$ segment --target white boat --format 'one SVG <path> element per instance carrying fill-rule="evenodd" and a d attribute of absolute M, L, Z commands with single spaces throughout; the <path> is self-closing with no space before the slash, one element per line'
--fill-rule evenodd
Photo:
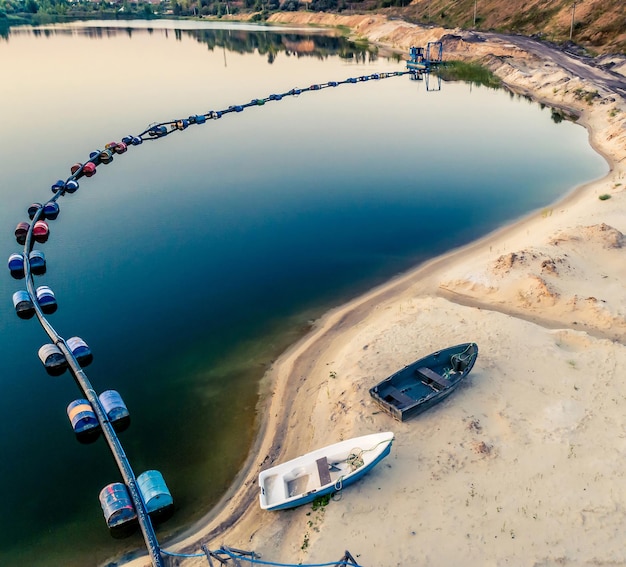
<path fill-rule="evenodd" d="M 261 509 L 274 510 L 293 508 L 312 501 L 316 498 L 339 491 L 362 477 L 389 454 L 394 437 L 393 432 L 384 432 L 359 437 L 343 441 L 314 451 L 263 471 L 259 475 Z"/>

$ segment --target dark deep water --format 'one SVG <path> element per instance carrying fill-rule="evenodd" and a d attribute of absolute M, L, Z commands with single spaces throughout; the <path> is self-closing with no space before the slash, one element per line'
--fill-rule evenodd
<path fill-rule="evenodd" d="M 345 86 L 272 102 L 131 149 L 59 202 L 62 210 L 43 249 L 49 271 L 35 282 L 53 287 L 60 309 L 49 319 L 63 337 L 82 336 L 94 351 L 95 361 L 86 371 L 96 390 L 118 389 L 131 411 L 133 423 L 121 438 L 136 474 L 155 467 L 162 472 L 178 507 L 175 517 L 157 531 L 161 539 L 198 519 L 223 494 L 245 456 L 254 434 L 256 386 L 268 363 L 323 311 L 420 262 L 472 240 L 535 209 L 548 206 L 577 185 L 607 172 L 607 164 L 589 148 L 585 129 L 570 123 L 554 124 L 549 110 L 499 91 L 458 83 L 444 83 L 439 92 L 427 92 L 425 84 L 398 77 Z M 377 72 L 404 70 L 403 64 L 360 51 L 344 40 L 314 31 L 200 23 L 153 21 L 12 29 L 0 42 L 0 115 L 4 129 L 0 141 L 0 251 L 5 259 L 20 249 L 11 234 L 31 203 L 48 199 L 52 182 L 69 175 L 69 167 L 109 141 L 141 132 L 148 124 L 224 108 L 298 87 Z M 10 295 L 24 285 L 6 272 L 0 280 L 0 332 L 3 365 L 0 404 L 0 502 L 0 565 L 93 566 L 144 544 L 139 535 L 123 542 L 109 538 L 97 498 L 101 487 L 120 478 L 103 441 L 82 447 L 74 439 L 64 408 L 80 395 L 69 374 L 54 378 L 47 376 L 37 358 L 37 350 L 48 338 L 35 321 L 20 321 L 13 312 Z"/>

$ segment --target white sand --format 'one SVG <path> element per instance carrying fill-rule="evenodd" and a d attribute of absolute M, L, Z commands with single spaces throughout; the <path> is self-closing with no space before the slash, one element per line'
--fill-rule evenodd
<path fill-rule="evenodd" d="M 532 93 L 539 100 L 580 112 L 594 146 L 609 160 L 611 171 L 605 178 L 582 187 L 564 201 L 465 248 L 435 260 L 325 315 L 306 338 L 286 352 L 266 375 L 262 405 L 263 429 L 248 463 L 221 504 L 185 541 L 163 546 L 168 550 L 193 553 L 204 543 L 213 550 L 223 544 L 260 553 L 264 560 L 291 563 L 336 562 L 347 548 L 363 566 L 523 566 L 626 565 L 626 483 L 623 472 L 626 455 L 626 239 L 626 101 L 603 92 L 591 106 L 575 97 L 575 88 L 593 89 L 550 63 L 543 63 L 506 44 L 466 44 L 462 41 L 445 48 L 451 58 L 479 56 L 514 90 Z M 362 480 L 321 510 L 313 512 L 310 505 L 284 512 L 264 512 L 258 507 L 256 482 L 259 470 L 338 440 L 389 429 L 397 433 L 391 455 Z M 400 424 L 378 410 L 367 389 L 402 366 L 437 349 L 467 341 L 475 341 L 481 350 L 470 378 L 445 402 L 412 420 Z M 419 31 L 416 27 L 375 17 L 332 18 L 373 39 L 402 50 L 441 37 L 442 30 Z M 187 559 L 182 566 L 207 565 L 207 559 Z M 505 52 L 513 58 L 490 57 Z M 601 202 L 601 193 L 612 197 Z"/>

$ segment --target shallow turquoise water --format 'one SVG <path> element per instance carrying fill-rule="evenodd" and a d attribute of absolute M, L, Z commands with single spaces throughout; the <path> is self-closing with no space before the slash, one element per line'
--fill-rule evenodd
<path fill-rule="evenodd" d="M 97 390 L 119 389 L 132 412 L 133 424 L 121 438 L 136 473 L 155 467 L 162 472 L 178 506 L 174 518 L 158 530 L 162 539 L 204 514 L 229 485 L 250 444 L 254 429 L 256 385 L 270 359 L 324 310 L 424 260 L 476 238 L 532 210 L 549 205 L 578 184 L 607 172 L 607 164 L 588 147 L 586 131 L 570 123 L 554 124 L 549 110 L 499 91 L 458 83 L 444 83 L 439 92 L 427 92 L 425 84 L 400 77 L 309 93 L 245 111 L 130 150 L 82 184 L 77 194 L 60 199 L 61 215 L 51 225 L 51 240 L 43 246 L 50 267 L 41 282 L 54 288 L 60 308 L 50 321 L 63 336 L 81 335 L 92 347 L 96 360 L 86 371 Z M 109 22 L 38 30 L 16 29 L 0 45 L 0 112 L 4 133 L 0 140 L 1 253 L 19 251 L 11 233 L 31 202 L 48 198 L 52 181 L 69 176 L 69 166 L 111 140 L 142 131 L 149 123 L 206 112 L 297 87 L 376 72 L 403 70 L 402 63 L 361 53 L 342 40 L 299 31 L 251 31 L 249 26 L 127 22 L 114 29 Z M 108 537 L 97 498 L 100 488 L 120 478 L 103 443 L 85 447 L 75 443 L 64 409 L 79 394 L 70 377 L 48 378 L 35 355 L 47 338 L 35 321 L 20 321 L 13 313 L 10 297 L 21 285 L 7 273 L 0 280 L 0 333 L 3 356 L 0 444 L 5 463 L 0 470 L 0 496 L 5 512 L 0 520 L 0 565 L 93 565 L 143 543 L 139 536 L 121 543 Z"/>

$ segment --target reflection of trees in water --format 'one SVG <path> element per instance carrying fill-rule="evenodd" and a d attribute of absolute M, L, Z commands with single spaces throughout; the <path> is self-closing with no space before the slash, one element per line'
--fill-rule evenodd
<path fill-rule="evenodd" d="M 359 46 L 342 37 L 334 37 L 329 35 L 296 33 L 260 32 L 254 32 L 242 30 L 224 29 L 210 30 L 186 30 L 185 33 L 194 37 L 198 42 L 205 43 L 211 50 L 218 47 L 239 53 L 257 52 L 263 55 L 267 54 L 269 63 L 273 62 L 280 51 L 288 55 L 305 56 L 313 56 L 322 59 L 332 55 L 359 62 L 374 61 L 376 57 L 375 49 Z"/>
<path fill-rule="evenodd" d="M 317 33 L 251 31 L 234 28 L 212 29 L 197 29 L 187 30 L 183 29 L 135 28 L 131 24 L 127 27 L 112 27 L 102 26 L 70 28 L 55 28 L 10 30 L 7 26 L 5 36 L 0 25 L 0 36 L 7 39 L 10 33 L 30 33 L 36 37 L 59 35 L 73 35 L 77 34 L 95 39 L 108 38 L 123 34 L 131 38 L 135 34 L 148 34 L 161 33 L 167 38 L 172 37 L 179 42 L 186 36 L 193 38 L 200 43 L 206 44 L 210 50 L 221 48 L 238 53 L 248 53 L 257 52 L 262 55 L 267 55 L 268 63 L 272 63 L 281 52 L 289 56 L 310 56 L 323 59 L 329 56 L 337 56 L 347 60 L 359 62 L 371 62 L 377 59 L 376 47 L 358 45 L 342 37 Z"/>

